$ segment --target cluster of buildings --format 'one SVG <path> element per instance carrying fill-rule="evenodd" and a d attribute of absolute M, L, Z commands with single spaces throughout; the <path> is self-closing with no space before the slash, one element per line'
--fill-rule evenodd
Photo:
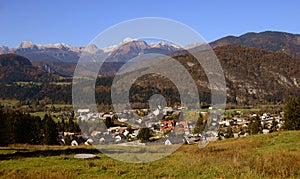
<path fill-rule="evenodd" d="M 78 119 L 83 132 L 88 138 L 93 140 L 93 144 L 122 143 L 135 142 L 139 141 L 138 138 L 139 132 L 141 128 L 146 128 L 150 129 L 149 139 L 147 140 L 151 142 L 158 141 L 169 144 L 174 143 L 173 138 L 177 142 L 184 142 L 184 137 L 190 134 L 194 125 L 195 125 L 195 121 L 180 121 L 181 110 L 175 110 L 170 107 L 161 108 L 160 106 L 155 110 L 150 112 L 150 109 L 130 110 L 125 110 L 121 112 L 113 113 L 93 113 L 86 109 L 79 109 L 77 112 Z M 106 120 L 113 120 L 113 126 L 104 126 Z M 176 131 L 176 135 L 172 134 Z M 180 140 L 176 139 L 180 137 Z"/>
<path fill-rule="evenodd" d="M 257 119 L 258 123 L 257 126 L 259 130 L 258 134 L 259 133 L 266 134 L 280 130 L 283 125 L 284 121 L 282 120 L 283 118 L 284 113 L 280 112 L 279 114 L 263 113 L 262 114 L 252 113 L 244 114 L 240 111 L 235 111 L 235 115 L 230 117 L 225 118 L 219 122 L 220 126 L 218 135 L 219 139 L 223 139 L 224 138 L 224 134 L 228 129 L 232 130 L 233 134 L 233 137 L 238 138 L 236 137 L 241 137 L 249 135 L 252 133 L 251 124 L 251 120 L 253 124 L 254 119 Z"/>
<path fill-rule="evenodd" d="M 194 132 L 194 128 L 198 119 L 183 119 L 182 110 L 176 109 L 176 110 L 170 107 L 163 108 L 159 107 L 153 111 L 147 109 L 133 110 L 125 110 L 121 112 L 113 113 L 93 113 L 86 109 L 79 109 L 76 114 L 82 132 L 81 137 L 85 139 L 80 142 L 76 139 L 75 134 L 71 134 L 73 145 L 79 145 L 83 143 L 87 145 L 96 144 L 128 144 L 133 143 L 136 145 L 145 145 L 144 143 L 140 143 L 140 138 L 139 134 L 142 128 L 148 128 L 150 132 L 142 135 L 147 135 L 147 141 L 152 142 L 158 142 L 167 145 L 184 142 L 190 144 L 204 140 L 212 141 L 219 139 L 224 139 L 224 133 L 230 128 L 233 132 L 233 137 L 239 137 L 249 135 L 249 127 L 251 119 L 258 117 L 262 127 L 261 133 L 269 133 L 275 122 L 277 131 L 282 125 L 282 113 L 278 114 L 273 114 L 265 113 L 259 116 L 256 114 L 244 114 L 240 111 L 236 111 L 235 115 L 230 117 L 222 116 L 217 116 L 218 119 L 214 119 L 213 126 L 218 126 L 218 131 L 206 129 L 203 133 L 198 134 Z M 202 116 L 209 115 L 209 112 L 201 112 Z M 110 123 L 106 121 L 110 119 Z"/>

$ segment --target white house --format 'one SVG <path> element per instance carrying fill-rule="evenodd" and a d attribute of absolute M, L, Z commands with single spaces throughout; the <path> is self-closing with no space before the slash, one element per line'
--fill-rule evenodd
<path fill-rule="evenodd" d="M 171 141 L 168 139 L 163 143 L 166 145 L 172 145 Z"/>
<path fill-rule="evenodd" d="M 77 112 L 81 114 L 82 113 L 89 113 L 90 110 L 88 109 L 78 109 Z"/>
<path fill-rule="evenodd" d="M 115 137 L 115 142 L 120 142 L 122 138 L 120 137 L 122 136 L 118 135 L 116 136 Z"/>
<path fill-rule="evenodd" d="M 72 146 L 78 146 L 78 142 L 76 140 L 72 140 L 71 145 Z"/>

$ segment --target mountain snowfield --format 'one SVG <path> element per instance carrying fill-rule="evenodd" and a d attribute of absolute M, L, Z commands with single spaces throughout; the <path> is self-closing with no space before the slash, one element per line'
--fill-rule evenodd
<path fill-rule="evenodd" d="M 139 55 L 145 53 L 151 52 L 157 50 L 161 52 L 170 53 L 180 49 L 180 47 L 176 45 L 169 43 L 164 42 L 152 43 L 148 43 L 144 41 L 129 38 L 125 38 L 124 40 L 117 45 L 114 45 L 103 48 L 99 48 L 94 44 L 90 44 L 86 46 L 72 46 L 64 43 L 50 44 L 35 44 L 31 42 L 27 41 L 22 42 L 18 47 L 14 48 L 9 48 L 5 46 L 0 46 L 0 54 L 14 53 L 26 57 L 32 61 L 39 61 L 62 62 L 77 62 L 83 52 L 93 54 L 101 54 L 107 57 L 111 56 L 112 54 L 118 56 L 122 55 L 123 57 L 127 53 L 131 53 L 133 55 Z M 128 58 L 124 59 L 128 61 Z"/>
<path fill-rule="evenodd" d="M 25 41 L 15 48 L 9 48 L 3 45 L 0 45 L 0 54 L 14 53 L 26 57 L 32 61 L 57 62 L 77 62 L 83 52 L 91 54 L 99 54 L 103 57 L 109 57 L 115 61 L 127 61 L 134 56 L 149 53 L 155 53 L 168 54 L 181 49 L 178 45 L 163 41 L 159 42 L 155 42 L 143 40 L 133 39 L 129 37 L 117 44 L 102 48 L 98 48 L 95 44 L 90 44 L 86 46 L 72 46 L 64 43 L 50 44 L 35 44 L 31 42 Z M 225 46 L 229 45 L 251 47 L 257 48 L 274 52 L 282 52 L 298 59 L 300 59 L 300 35 L 283 32 L 267 31 L 258 33 L 250 32 L 240 36 L 229 36 L 221 38 L 208 44 L 213 48 L 220 46 Z M 184 49 L 193 49 L 204 44 L 199 42 L 198 44 L 189 44 L 184 47 Z"/>

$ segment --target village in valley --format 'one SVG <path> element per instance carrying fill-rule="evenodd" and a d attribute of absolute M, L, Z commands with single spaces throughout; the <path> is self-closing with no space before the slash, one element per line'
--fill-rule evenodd
<path fill-rule="evenodd" d="M 125 110 L 121 112 L 94 113 L 87 109 L 79 109 L 74 113 L 81 132 L 73 132 L 63 131 L 59 133 L 59 140 L 62 145 L 70 145 L 75 146 L 84 144 L 87 145 L 104 145 L 108 144 L 125 145 L 146 145 L 153 143 L 163 145 L 184 144 L 191 144 L 198 143 L 202 141 L 208 141 L 223 140 L 227 138 L 236 138 L 254 134 L 265 134 L 278 131 L 282 127 L 283 121 L 282 122 L 283 112 L 278 112 L 274 114 L 266 112 L 254 112 L 242 110 L 235 110 L 231 109 L 230 112 L 220 113 L 210 116 L 214 111 L 220 111 L 220 109 L 214 109 L 211 107 L 200 112 L 181 107 L 174 109 L 171 107 L 163 107 L 158 106 L 156 110 L 152 111 L 148 109 Z"/>

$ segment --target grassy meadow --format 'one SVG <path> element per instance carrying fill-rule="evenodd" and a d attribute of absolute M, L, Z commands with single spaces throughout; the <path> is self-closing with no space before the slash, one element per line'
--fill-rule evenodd
<path fill-rule="evenodd" d="M 16 106 L 19 101 L 17 100 L 10 100 L 0 99 L 0 103 L 1 105 L 6 106 L 12 107 Z"/>
<path fill-rule="evenodd" d="M 184 145 L 175 152 L 167 157 L 150 163 L 141 163 L 135 164 L 118 161 L 110 158 L 94 149 L 93 146 L 79 146 L 75 147 L 63 146 L 41 146 L 17 145 L 0 148 L 0 178 L 300 178 L 300 131 L 288 131 L 262 135 L 255 135 L 242 138 L 219 141 L 209 143 L 206 147 L 201 149 L 196 145 Z M 86 160 L 73 158 L 75 153 L 95 153 L 99 158 Z"/>

